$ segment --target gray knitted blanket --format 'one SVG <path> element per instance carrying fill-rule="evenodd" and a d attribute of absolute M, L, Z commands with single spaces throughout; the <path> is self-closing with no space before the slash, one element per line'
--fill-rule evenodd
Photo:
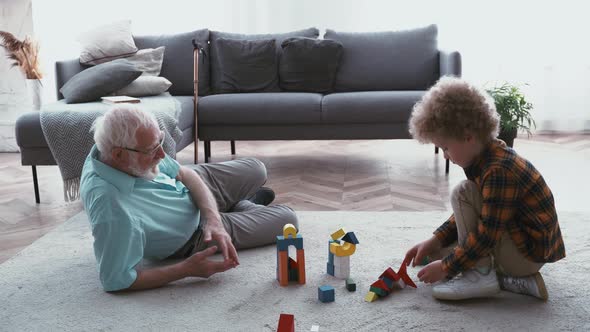
<path fill-rule="evenodd" d="M 95 119 L 109 110 L 113 106 L 99 102 L 95 102 L 76 104 L 67 104 L 62 100 L 55 103 L 44 105 L 41 110 L 40 119 L 42 129 L 49 147 L 60 170 L 64 184 L 64 200 L 69 201 L 79 200 L 79 192 L 80 178 L 84 162 L 94 144 L 93 133 L 89 132 Z M 142 97 L 141 102 L 136 105 L 145 111 L 152 112 L 155 116 L 161 129 L 167 132 L 163 146 L 165 152 L 175 159 L 176 145 L 182 139 L 182 132 L 177 126 L 180 109 L 180 103 L 168 93 L 156 96 Z"/>

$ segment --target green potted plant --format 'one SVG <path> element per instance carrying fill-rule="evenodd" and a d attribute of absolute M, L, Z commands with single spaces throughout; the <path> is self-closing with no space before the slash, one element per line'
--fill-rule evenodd
<path fill-rule="evenodd" d="M 531 128 L 536 128 L 536 124 L 530 112 L 533 108 L 532 104 L 526 100 L 524 95 L 518 86 L 505 82 L 501 86 L 497 86 L 486 90 L 494 100 L 497 112 L 500 116 L 500 132 L 498 138 L 504 140 L 508 146 L 513 147 L 513 143 L 519 129 L 525 130 L 530 137 L 531 133 Z"/>

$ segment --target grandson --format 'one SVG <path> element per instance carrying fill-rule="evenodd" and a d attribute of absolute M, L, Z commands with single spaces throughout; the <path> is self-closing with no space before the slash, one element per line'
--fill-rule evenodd
<path fill-rule="evenodd" d="M 462 167 L 467 177 L 452 192 L 451 203 L 454 214 L 436 230 L 431 238 L 412 247 L 406 254 L 406 260 L 415 266 L 426 257 L 443 257 L 425 266 L 418 274 L 419 279 L 426 283 L 434 283 L 447 278 L 451 280 L 433 285 L 433 296 L 438 299 L 455 300 L 492 296 L 502 288 L 512 292 L 531 295 L 546 301 L 548 294 L 539 269 L 546 263 L 557 261 L 565 257 L 565 250 L 551 191 L 536 168 L 502 141 L 497 139 L 499 119 L 493 101 L 485 92 L 462 80 L 448 77 L 442 79 L 426 93 L 420 102 L 416 104 L 409 122 L 410 134 L 422 143 L 433 143 L 444 151 L 445 158 Z M 450 253 L 444 258 L 440 250 L 451 245 Z"/>

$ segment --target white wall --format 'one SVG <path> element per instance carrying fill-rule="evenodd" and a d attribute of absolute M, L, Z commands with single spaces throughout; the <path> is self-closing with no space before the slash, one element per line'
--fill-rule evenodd
<path fill-rule="evenodd" d="M 31 101 L 25 87 L 25 78 L 22 72 L 16 67 L 11 67 L 12 60 L 7 60 L 4 48 L 0 47 L 0 152 L 15 152 L 19 150 L 16 144 L 14 130 L 14 124 L 19 114 L 25 110 L 32 109 Z M 15 35 L 15 37 L 21 40 L 27 35 L 31 35 L 33 32 L 31 6 L 31 0 L 0 0 L 0 30 L 9 32 Z"/>
<path fill-rule="evenodd" d="M 42 43 L 43 56 L 47 77 L 44 82 L 46 101 L 55 99 L 53 71 L 53 64 L 56 59 L 77 58 L 78 52 L 75 36 L 88 28 L 120 19 L 132 19 L 134 34 L 153 34 L 183 32 L 205 27 L 215 30 L 249 33 L 263 33 L 287 31 L 315 26 L 323 33 L 326 28 L 344 31 L 374 31 L 410 28 L 435 23 L 439 25 L 439 43 L 442 48 L 459 50 L 463 56 L 463 76 L 479 84 L 506 80 L 516 83 L 529 83 L 523 88 L 535 106 L 534 114 L 540 130 L 575 130 L 590 129 L 590 44 L 589 40 L 590 20 L 585 20 L 589 9 L 584 0 L 545 1 L 523 0 L 470 1 L 466 0 L 454 1 L 420 0 L 410 1 L 388 0 L 371 1 L 345 0 L 227 0 L 209 1 L 197 0 L 137 1 L 105 0 L 100 2 L 83 0 L 33 0 L 35 29 Z"/>

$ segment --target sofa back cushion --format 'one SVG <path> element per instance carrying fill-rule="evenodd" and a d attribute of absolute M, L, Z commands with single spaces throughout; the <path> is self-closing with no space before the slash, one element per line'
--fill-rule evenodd
<path fill-rule="evenodd" d="M 342 44 L 332 40 L 320 40 L 303 37 L 287 38 L 282 44 L 282 54 L 279 61 L 279 83 L 282 90 L 286 91 L 328 93 L 332 91 L 341 57 L 342 53 Z"/>
<path fill-rule="evenodd" d="M 219 38 L 213 46 L 218 57 L 218 64 L 220 64 L 221 77 L 217 91 L 219 93 L 262 92 L 273 91 L 277 85 L 278 77 L 276 48 L 274 39 L 247 40 Z"/>
<path fill-rule="evenodd" d="M 209 37 L 209 29 L 203 29 L 190 32 L 168 35 L 140 36 L 134 36 L 134 41 L 139 49 L 165 47 L 164 56 L 160 76 L 167 78 L 173 84 L 168 91 L 173 95 L 194 95 L 193 78 L 194 66 L 193 51 L 194 47 L 192 42 L 193 38 L 203 49 L 204 54 L 199 54 L 199 95 L 206 95 L 210 93 L 209 82 L 209 47 L 208 43 Z"/>
<path fill-rule="evenodd" d="M 423 28 L 402 31 L 358 33 L 338 32 L 328 29 L 323 38 L 338 41 L 343 45 L 343 53 L 341 63 L 336 78 L 335 91 L 408 90 L 425 90 L 435 83 L 439 76 L 437 33 L 437 25 L 431 25 Z"/>
<path fill-rule="evenodd" d="M 292 37 L 302 37 L 317 38 L 319 35 L 319 30 L 316 28 L 310 28 L 286 33 L 272 34 L 251 34 L 253 35 L 231 33 L 212 31 L 210 32 L 211 84 L 212 93 L 222 93 L 223 89 L 222 80 L 222 66 L 219 60 L 219 56 L 216 51 L 216 44 L 220 38 L 246 40 L 262 40 L 274 39 L 277 56 L 279 56 L 281 51 L 281 43 L 286 39 Z M 274 86 L 270 87 L 267 91 L 280 91 L 277 80 Z"/>

